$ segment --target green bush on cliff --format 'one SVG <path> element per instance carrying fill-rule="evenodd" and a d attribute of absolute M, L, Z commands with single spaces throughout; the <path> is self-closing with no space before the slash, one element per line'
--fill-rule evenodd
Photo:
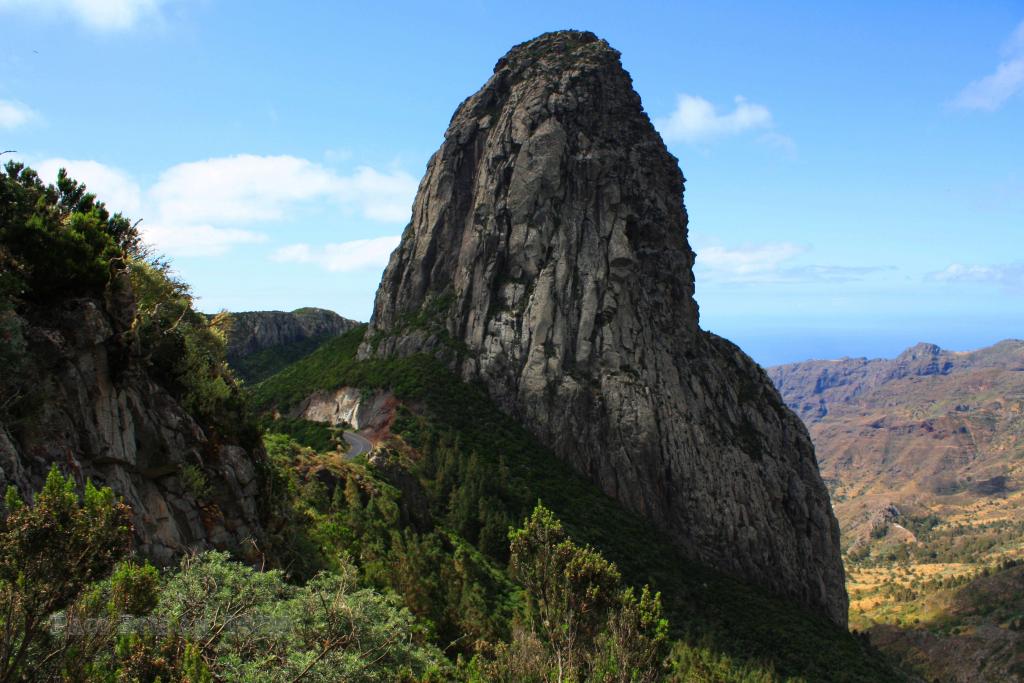
<path fill-rule="evenodd" d="M 209 318 L 193 309 L 193 298 L 189 286 L 172 275 L 167 264 L 135 259 L 129 262 L 129 272 L 136 308 L 133 330 L 140 343 L 144 358 L 156 379 L 181 401 L 183 407 L 203 424 L 242 442 L 249 447 L 256 445 L 259 433 L 247 414 L 244 398 L 225 360 L 227 315 L 221 314 Z"/>
<path fill-rule="evenodd" d="M 0 244 L 4 245 L 5 272 L 0 288 L 8 294 L 33 301 L 46 302 L 65 295 L 92 296 L 100 294 L 110 279 L 112 261 L 142 254 L 141 242 L 134 225 L 120 214 L 111 215 L 103 203 L 60 169 L 55 186 L 45 184 L 36 172 L 20 163 L 12 161 L 6 164 L 0 178 Z"/>

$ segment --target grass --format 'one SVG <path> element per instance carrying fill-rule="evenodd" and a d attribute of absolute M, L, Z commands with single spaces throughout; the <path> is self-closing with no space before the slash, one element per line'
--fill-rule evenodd
<path fill-rule="evenodd" d="M 664 607 L 675 637 L 691 647 L 738 664 L 773 671 L 776 679 L 793 678 L 811 681 L 898 681 L 904 678 L 858 637 L 776 596 L 686 560 L 646 520 L 622 508 L 536 441 L 522 426 L 496 409 L 481 386 L 463 383 L 432 357 L 420 355 L 397 359 L 359 361 L 354 357 L 366 329 L 362 326 L 328 342 L 308 356 L 253 388 L 253 399 L 260 407 L 286 410 L 318 389 L 331 390 L 344 386 L 390 390 L 407 408 L 391 429 L 415 448 L 436 432 L 455 433 L 464 454 L 476 454 L 486 466 L 507 465 L 513 483 L 510 497 L 518 502 L 520 520 L 538 499 L 555 512 L 575 540 L 592 545 L 618 565 L 629 584 L 648 584 L 662 592 Z"/>

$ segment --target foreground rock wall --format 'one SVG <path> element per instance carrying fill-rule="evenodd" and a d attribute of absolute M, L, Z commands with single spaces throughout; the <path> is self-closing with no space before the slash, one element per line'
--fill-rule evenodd
<path fill-rule="evenodd" d="M 148 377 L 137 351 L 130 342 L 131 298 L 129 293 L 115 305 L 95 299 L 71 299 L 18 320 L 25 343 L 26 363 L 34 382 L 25 415 L 0 424 L 0 486 L 15 485 L 25 497 L 39 489 L 53 463 L 82 483 L 87 479 L 112 488 L 132 507 L 137 550 L 160 565 L 170 563 L 183 553 L 195 549 L 231 549 L 247 557 L 256 552 L 261 532 L 256 500 L 260 489 L 257 463 L 262 454 L 211 438 L 162 386 Z"/>

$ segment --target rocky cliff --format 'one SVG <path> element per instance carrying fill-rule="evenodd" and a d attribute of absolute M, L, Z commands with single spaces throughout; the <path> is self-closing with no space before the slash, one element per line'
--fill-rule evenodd
<path fill-rule="evenodd" d="M 291 312 L 273 311 L 240 312 L 230 314 L 231 323 L 227 335 L 227 360 L 240 378 L 250 383 L 259 382 L 311 353 L 326 340 L 349 331 L 360 323 L 345 318 L 331 311 L 317 308 L 302 308 Z"/>
<path fill-rule="evenodd" d="M 301 308 L 291 312 L 275 311 L 238 312 L 230 314 L 232 322 L 228 338 L 227 356 L 230 362 L 254 353 L 276 346 L 282 346 L 311 339 L 324 339 L 342 334 L 360 323 L 345 318 L 332 311 L 318 308 Z"/>
<path fill-rule="evenodd" d="M 847 603 L 839 551 L 839 533 L 805 428 L 784 405 L 762 370 L 732 343 L 699 329 L 681 171 L 648 119 L 615 50 L 590 33 L 567 31 L 545 35 L 516 47 L 499 61 L 490 80 L 458 108 L 418 190 L 411 221 L 383 276 L 362 357 L 429 352 L 446 359 L 466 380 L 481 380 L 501 408 L 519 419 L 555 452 L 629 508 L 650 518 L 693 558 L 772 588 L 845 625 Z"/>
<path fill-rule="evenodd" d="M 54 463 L 82 484 L 87 479 L 111 488 L 132 507 L 137 551 L 161 565 L 192 549 L 232 549 L 244 557 L 254 555 L 261 532 L 258 510 L 260 446 L 250 443 L 250 450 L 207 432 L 165 387 L 150 375 L 132 333 L 134 306 L 130 285 L 122 276 L 114 298 L 71 298 L 43 307 L 29 307 L 19 315 L 6 311 L 6 341 L 17 340 L 20 373 L 28 379 L 18 415 L 0 419 L 0 486 L 15 485 L 25 497 L 38 490 Z"/>

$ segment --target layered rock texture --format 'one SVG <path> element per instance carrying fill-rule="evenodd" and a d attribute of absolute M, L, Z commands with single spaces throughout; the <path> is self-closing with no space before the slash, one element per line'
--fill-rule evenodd
<path fill-rule="evenodd" d="M 488 83 L 458 108 L 420 186 L 410 223 L 383 276 L 362 357 L 431 353 L 446 359 L 465 380 L 481 380 L 500 407 L 521 420 L 552 450 L 626 506 L 656 522 L 689 556 L 787 595 L 845 625 L 847 603 L 839 551 L 839 533 L 805 428 L 783 403 L 763 371 L 732 343 L 699 329 L 681 171 L 647 117 L 615 50 L 590 33 L 567 31 L 544 35 L 512 49 L 497 65 Z"/>
<path fill-rule="evenodd" d="M 123 279 L 116 300 L 70 299 L 6 320 L 24 342 L 24 364 L 32 379 L 31 393 L 24 400 L 32 406 L 21 417 L 0 421 L 0 487 L 15 485 L 26 498 L 40 489 L 50 467 L 56 464 L 82 484 L 87 479 L 110 487 L 132 507 L 136 549 L 160 565 L 170 563 L 185 552 L 214 548 L 234 550 L 243 556 L 251 555 L 261 534 L 257 502 L 260 489 L 258 462 L 262 454 L 210 437 L 169 392 L 149 375 L 130 334 L 134 306 L 130 286 Z"/>

